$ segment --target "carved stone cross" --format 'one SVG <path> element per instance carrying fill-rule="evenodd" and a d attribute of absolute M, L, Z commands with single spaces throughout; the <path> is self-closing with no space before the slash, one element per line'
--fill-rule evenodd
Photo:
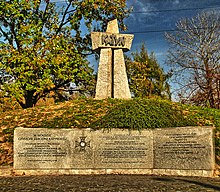
<path fill-rule="evenodd" d="M 107 31 L 105 33 L 101 32 L 92 32 L 91 34 L 92 42 L 92 46 L 93 50 L 100 50 L 100 59 L 99 64 L 95 99 L 116 98 L 126 99 L 131 98 L 126 71 L 124 59 L 123 51 L 127 51 L 130 50 L 131 44 L 134 36 L 129 34 L 119 34 L 118 23 L 116 19 L 109 22 L 107 27 Z"/>

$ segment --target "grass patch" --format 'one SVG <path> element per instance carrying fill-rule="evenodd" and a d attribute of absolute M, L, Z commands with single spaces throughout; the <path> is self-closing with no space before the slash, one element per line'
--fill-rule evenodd
<path fill-rule="evenodd" d="M 95 128 L 119 128 L 136 129 L 140 130 L 141 129 L 154 128 L 175 127 L 188 126 L 192 125 L 196 125 L 195 119 L 185 116 L 180 108 L 176 107 L 176 104 L 172 103 L 168 101 L 155 99 L 134 99 L 125 101 L 121 104 L 114 107 L 107 112 L 107 114 L 96 121 L 90 124 L 90 127 Z"/>

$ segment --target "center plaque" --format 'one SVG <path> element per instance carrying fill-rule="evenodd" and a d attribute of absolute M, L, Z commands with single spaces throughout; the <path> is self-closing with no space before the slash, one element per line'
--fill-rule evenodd
<path fill-rule="evenodd" d="M 152 150 L 153 144 L 152 135 L 152 131 L 148 131 L 143 133 L 136 132 L 132 132 L 132 134 L 127 131 L 123 130 L 119 130 L 104 134 L 99 132 L 96 137 L 96 143 L 95 157 L 96 163 L 95 163 L 98 168 L 137 168 L 135 169 L 144 168 L 153 168 L 153 155 Z"/>

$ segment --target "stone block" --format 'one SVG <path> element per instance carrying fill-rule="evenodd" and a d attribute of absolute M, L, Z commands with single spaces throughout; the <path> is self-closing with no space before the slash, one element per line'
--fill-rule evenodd
<path fill-rule="evenodd" d="M 114 98 L 127 99 L 131 98 L 131 95 L 128 83 L 128 81 L 124 59 L 123 51 L 120 49 L 115 49 L 114 52 L 114 80 L 113 85 L 114 83 L 114 89 L 113 96 Z"/>
<path fill-rule="evenodd" d="M 124 59 L 123 51 L 127 51 L 131 48 L 131 44 L 134 36 L 129 34 L 119 34 L 117 19 L 109 22 L 105 33 L 97 32 L 92 32 L 91 34 L 92 42 L 92 46 L 93 50 L 100 50 L 100 59 L 99 63 L 97 81 L 95 99 L 115 98 L 126 99 L 131 98 L 126 71 Z"/>
<path fill-rule="evenodd" d="M 70 159 L 71 151 L 71 143 L 72 137 L 69 131 L 64 129 L 55 129 L 33 128 L 16 128 L 14 134 L 14 169 L 47 169 L 56 168 L 65 169 L 70 168 L 71 162 L 71 157 Z"/>
<path fill-rule="evenodd" d="M 117 49 L 119 48 L 124 50 L 122 51 L 129 51 L 131 47 L 132 42 L 134 37 L 134 35 L 128 34 L 118 34 L 114 32 L 110 33 L 104 32 L 93 32 L 91 33 L 92 43 L 92 49 L 95 50 L 102 48 L 107 48 Z"/>
<path fill-rule="evenodd" d="M 100 60 L 98 70 L 97 80 L 96 89 L 96 93 L 95 97 L 96 99 L 100 99 L 111 98 L 113 93 L 112 87 L 113 89 L 112 82 L 112 50 L 109 48 L 103 48 L 105 49 L 101 49 L 100 56 Z"/>
<path fill-rule="evenodd" d="M 95 150 L 94 159 L 94 167 L 97 168 L 118 169 L 122 168 L 127 169 L 153 168 L 153 155 L 152 150 L 153 144 L 152 140 L 153 134 L 152 136 L 152 131 L 148 130 L 142 131 L 144 132 L 133 131 L 129 133 L 127 130 L 112 129 L 112 131 L 107 133 L 97 132 L 95 134 L 94 140 L 96 144 L 94 150 Z"/>
<path fill-rule="evenodd" d="M 120 129 L 111 129 L 111 131 L 86 129 L 55 129 L 33 128 L 16 128 L 14 134 L 14 164 L 15 174 L 70 174 L 148 174 L 194 176 L 213 176 L 215 160 L 214 158 L 213 131 L 213 127 L 184 127 L 180 128 L 169 128 L 135 131 L 131 131 Z"/>
<path fill-rule="evenodd" d="M 210 170 L 214 169 L 214 158 L 213 135 L 213 129 L 210 127 L 186 127 L 182 128 L 156 129 L 154 131 L 154 148 L 153 146 L 154 154 L 154 168 L 159 169 L 171 169 L 186 170 L 184 169 L 191 170 Z"/>

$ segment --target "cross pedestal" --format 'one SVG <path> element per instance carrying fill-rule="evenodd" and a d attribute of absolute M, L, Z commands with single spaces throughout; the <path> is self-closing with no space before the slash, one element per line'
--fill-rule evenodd
<path fill-rule="evenodd" d="M 100 50 L 100 59 L 99 63 L 97 80 L 96 91 L 95 99 L 116 98 L 127 99 L 131 98 L 126 71 L 124 59 L 123 51 L 127 51 L 130 50 L 131 44 L 134 36 L 129 34 L 119 34 L 118 24 L 117 19 L 109 22 L 107 27 L 107 31 L 105 33 L 101 32 L 92 32 L 91 34 L 92 42 L 92 46 L 93 50 Z"/>

